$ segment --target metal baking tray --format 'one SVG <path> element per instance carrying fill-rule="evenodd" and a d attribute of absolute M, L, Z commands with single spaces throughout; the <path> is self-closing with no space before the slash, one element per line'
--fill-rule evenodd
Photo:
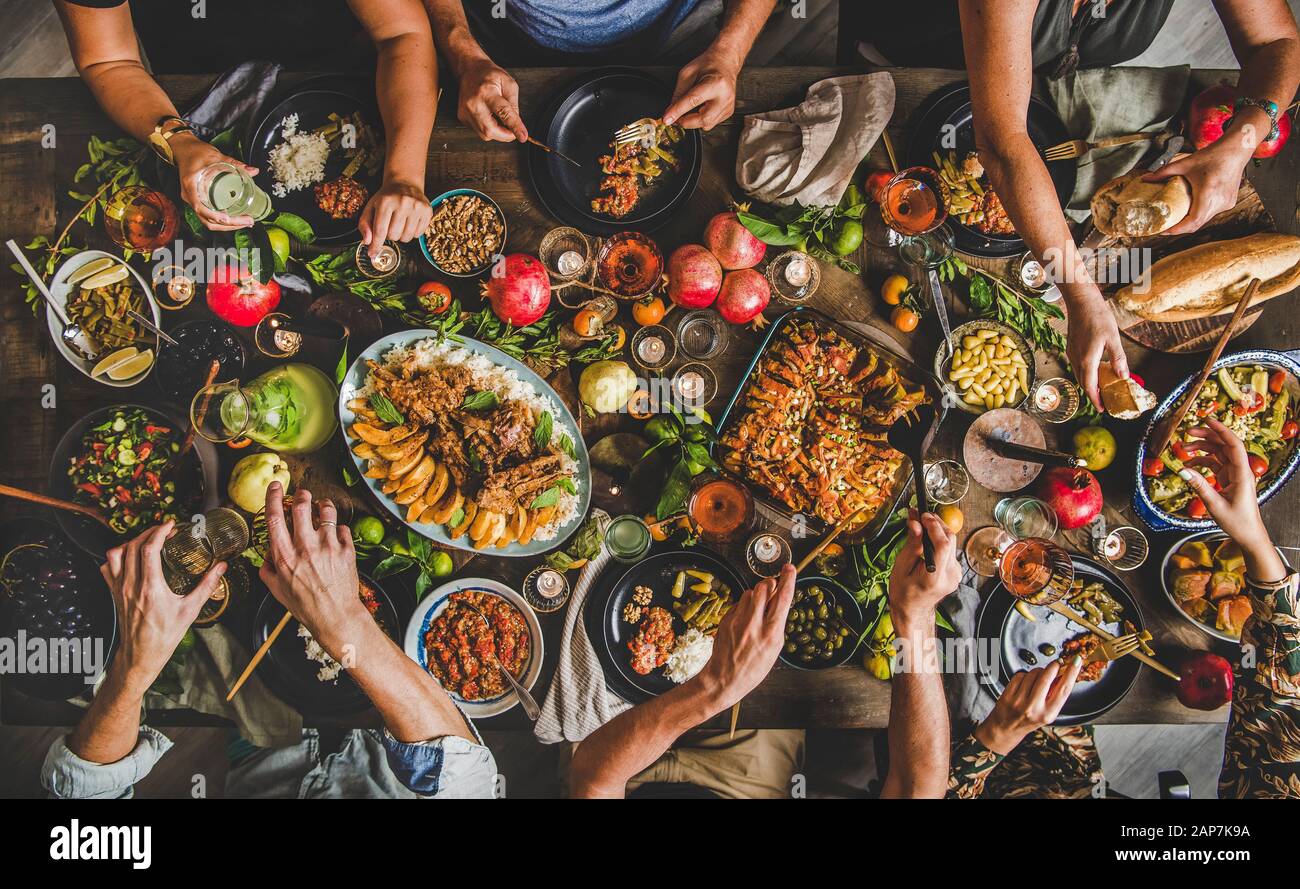
<path fill-rule="evenodd" d="M 805 307 L 796 307 L 773 321 L 737 387 L 717 421 L 716 428 L 720 439 L 730 428 L 730 424 L 737 422 L 742 410 L 740 402 L 761 360 L 777 337 L 791 323 L 808 320 L 837 332 L 861 351 L 873 354 L 884 364 L 893 368 L 910 384 L 924 386 L 935 408 L 935 416 L 924 438 L 928 442 L 932 441 L 946 414 L 946 406 L 940 394 L 942 390 L 936 378 L 906 356 L 898 353 L 882 338 L 868 330 L 861 330 L 847 326 L 818 311 Z M 846 543 L 859 543 L 871 540 L 878 534 L 891 515 L 904 503 L 911 486 L 911 461 L 905 456 L 891 483 L 892 496 L 860 530 L 841 536 Z M 726 474 L 744 484 L 756 499 L 787 522 L 793 521 L 793 512 L 761 486 L 747 479 L 722 470 Z M 831 530 L 825 522 L 813 516 L 806 516 L 808 531 L 815 536 Z"/>

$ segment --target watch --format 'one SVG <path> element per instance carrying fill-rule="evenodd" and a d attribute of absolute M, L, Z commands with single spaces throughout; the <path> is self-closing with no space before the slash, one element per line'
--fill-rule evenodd
<path fill-rule="evenodd" d="M 155 126 L 148 139 L 150 145 L 158 156 L 168 164 L 174 164 L 174 154 L 169 140 L 178 133 L 187 132 L 193 132 L 192 127 L 183 119 L 174 115 L 168 115 L 161 118 Z"/>

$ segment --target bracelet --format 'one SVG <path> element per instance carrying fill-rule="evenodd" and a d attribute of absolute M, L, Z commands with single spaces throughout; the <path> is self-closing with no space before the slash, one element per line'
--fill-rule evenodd
<path fill-rule="evenodd" d="M 1269 118 L 1272 125 L 1268 135 L 1264 141 L 1271 141 L 1277 138 L 1279 134 L 1278 120 L 1280 112 L 1278 104 L 1270 100 L 1249 98 L 1242 97 L 1236 100 L 1233 107 L 1234 117 L 1242 108 L 1255 107 L 1263 111 Z"/>

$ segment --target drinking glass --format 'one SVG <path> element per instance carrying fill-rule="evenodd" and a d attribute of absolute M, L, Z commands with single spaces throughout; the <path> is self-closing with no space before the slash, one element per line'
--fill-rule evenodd
<path fill-rule="evenodd" d="M 270 198 L 245 171 L 227 162 L 218 162 L 209 165 L 199 172 L 198 188 L 201 200 L 211 210 L 234 217 L 247 216 L 261 221 L 270 215 L 272 208 Z"/>
<path fill-rule="evenodd" d="M 1032 496 L 1023 496 L 1012 498 L 1004 498 L 994 506 L 994 519 L 1005 530 L 1018 539 L 1034 537 L 1039 538 L 1050 538 L 1056 534 L 1058 527 L 1057 517 L 1053 511 L 1044 501 Z"/>
<path fill-rule="evenodd" d="M 177 229 L 179 218 L 177 208 L 168 197 L 161 192 L 139 185 L 132 185 L 117 191 L 110 196 L 105 205 L 103 217 L 105 230 L 112 241 L 120 247 L 146 253 L 156 250 L 172 241 Z"/>
<path fill-rule="evenodd" d="M 651 532 L 645 522 L 637 515 L 622 515 L 611 520 L 606 530 L 604 539 L 605 545 L 614 559 L 626 563 L 632 563 L 640 560 L 650 548 L 652 540 Z"/>
<path fill-rule="evenodd" d="M 1002 555 L 1009 546 L 1015 542 L 1015 538 L 999 526 L 994 525 L 981 528 L 973 532 L 967 539 L 964 550 L 969 568 L 982 577 L 994 577 L 998 575 Z"/>
<path fill-rule="evenodd" d="M 703 361 L 715 357 L 725 349 L 729 339 L 728 327 L 719 314 L 711 309 L 702 309 L 688 312 L 678 323 L 677 334 L 681 350 L 685 356 L 692 360 Z"/>
<path fill-rule="evenodd" d="M 923 166 L 915 166 L 897 173 L 881 190 L 880 211 L 886 225 L 903 236 L 899 246 L 900 253 L 908 263 L 919 265 L 934 265 L 951 253 L 953 246 L 952 234 L 943 227 L 947 217 L 947 188 L 935 170 Z"/>
<path fill-rule="evenodd" d="M 954 460 L 944 459 L 926 466 L 924 480 L 927 495 L 933 503 L 941 505 L 959 503 L 969 490 L 969 474 L 962 464 Z"/>
<path fill-rule="evenodd" d="M 1074 567 L 1069 553 L 1047 539 L 1032 537 L 1013 542 L 1002 554 L 999 569 L 999 577 L 1006 588 L 1012 595 L 1035 605 L 1050 605 L 1061 600 L 1069 593 L 1074 576 Z"/>
<path fill-rule="evenodd" d="M 178 526 L 175 533 L 164 542 L 161 558 L 166 568 L 179 575 L 197 576 L 202 574 L 218 561 L 229 561 L 248 547 L 250 536 L 249 526 L 239 513 L 229 508 L 218 507 L 184 525 Z"/>

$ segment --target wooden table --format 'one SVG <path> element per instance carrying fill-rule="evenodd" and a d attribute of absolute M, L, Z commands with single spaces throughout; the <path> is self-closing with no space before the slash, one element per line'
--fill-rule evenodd
<path fill-rule="evenodd" d="M 0 98 L 0 232 L 23 243 L 36 235 L 57 233 L 76 207 L 66 194 L 90 133 L 107 136 L 114 131 L 78 79 L 6 80 Z M 0 278 L 0 371 L 6 384 L 0 392 L 5 483 L 43 491 L 55 442 L 71 422 L 94 407 L 118 400 L 160 398 L 149 383 L 126 395 L 89 382 L 58 357 L 44 328 L 23 305 L 18 281 L 6 264 Z M 430 195 L 462 185 L 482 189 L 497 198 L 509 217 L 511 250 L 536 251 L 542 234 L 556 223 L 544 214 L 528 187 L 519 146 L 482 142 L 454 120 L 454 90 L 448 90 L 431 143 L 426 189 Z M 740 724 L 758 727 L 880 727 L 888 722 L 889 688 L 855 664 L 811 674 L 778 666 L 745 701 Z M 698 240 L 707 218 L 741 196 L 734 183 L 734 162 L 742 115 L 798 103 L 812 82 L 847 71 L 824 68 L 747 69 L 740 78 L 735 116 L 706 135 L 704 167 L 697 194 L 683 213 L 654 235 L 666 252 L 679 243 Z M 874 292 L 885 275 L 900 268 L 895 255 L 865 248 L 856 258 L 865 268 L 862 278 L 828 267 L 812 306 L 834 317 L 867 323 L 892 333 Z M 1156 536 L 1151 564 L 1127 577 L 1163 657 L 1174 662 L 1180 647 L 1206 648 L 1218 645 L 1177 616 L 1160 591 L 1157 565 L 1169 540 Z M 1172 723 L 1224 721 L 1227 709 L 1212 713 L 1187 710 L 1176 702 L 1170 682 L 1145 668 L 1128 698 L 1098 721 L 1112 723 Z M 1292 148 L 1249 174 L 1281 228 L 1296 231 L 1297 151 Z M 895 70 L 898 104 L 890 132 L 901 151 L 911 113 L 931 91 L 963 78 L 961 71 Z M 1110 520 L 1130 522 L 1128 472 L 1140 424 L 1111 423 L 1121 442 L 1116 466 L 1101 474 Z M 0 701 L 0 720 L 8 724 L 65 724 L 76 720 L 78 709 L 7 694 Z M 1130 363 L 1159 393 L 1197 367 L 1197 358 L 1161 356 L 1130 346 Z M 1295 320 L 1290 301 L 1279 301 L 1235 346 L 1285 347 L 1294 340 Z M 575 71 L 562 69 L 518 70 L 524 116 L 528 120 Z M 1300 528 L 1292 520 L 1300 506 L 1300 485 L 1292 485 L 1264 509 L 1279 544 L 1300 546 Z M 723 396 L 731 391 L 756 347 L 757 335 L 737 329 L 724 360 L 715 363 Z M 974 486 L 962 504 L 967 532 L 992 522 L 992 508 L 999 496 Z M 516 583 L 535 562 L 478 557 L 467 571 Z M 929 366 L 939 340 L 937 325 L 929 318 L 915 336 L 894 335 L 922 366 Z M 956 412 L 948 417 L 932 449 L 931 457 L 957 456 L 970 416 Z M 209 77 L 162 77 L 161 83 L 182 109 L 204 89 Z M 553 669 L 561 615 L 542 616 L 549 652 L 539 692 Z M 187 711 L 171 711 L 152 719 L 157 724 L 208 724 L 213 719 Z M 519 708 L 486 723 L 487 728 L 525 727 Z M 26 505 L 0 500 L 0 520 L 32 514 Z M 611 430 L 602 422 L 583 429 L 589 444 Z M 40 403 L 48 384 L 55 385 L 56 406 L 45 410 Z M 55 146 L 42 148 L 43 126 L 54 127 Z M 867 163 L 875 168 L 887 165 L 879 144 Z M 1196 82 L 1213 83 L 1223 72 L 1198 72 Z"/>

